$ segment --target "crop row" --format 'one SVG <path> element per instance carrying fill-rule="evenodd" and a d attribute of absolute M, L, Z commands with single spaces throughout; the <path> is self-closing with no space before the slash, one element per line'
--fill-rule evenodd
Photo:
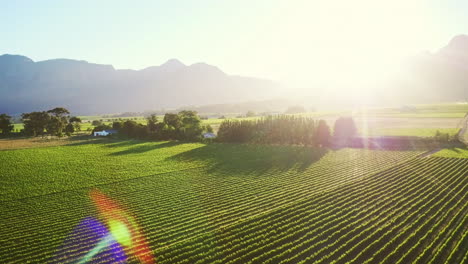
<path fill-rule="evenodd" d="M 280 227 L 287 226 L 287 223 L 281 223 L 279 227 L 274 224 L 282 219 L 273 215 L 268 224 L 261 224 L 261 219 L 250 225 L 239 224 L 236 230 L 219 232 L 211 237 L 206 237 L 180 245 L 175 245 L 168 249 L 160 250 L 162 260 L 172 263 L 194 263 L 198 261 L 208 263 L 231 263 L 226 260 L 233 259 L 232 263 L 245 263 L 249 259 L 256 263 L 260 263 L 272 258 L 281 259 L 281 254 L 288 254 L 294 256 L 282 259 L 286 262 L 296 263 L 299 258 L 307 263 L 320 260 L 326 262 L 336 260 L 342 258 L 356 261 L 360 260 L 374 262 L 370 253 L 376 251 L 376 258 L 382 252 L 383 259 L 387 260 L 394 255 L 405 257 L 401 252 L 392 254 L 393 250 L 397 251 L 401 248 L 394 245 L 395 240 L 407 245 L 414 237 L 424 237 L 424 232 L 434 225 L 440 231 L 444 226 L 451 223 L 454 215 L 463 214 L 466 203 L 467 184 L 466 174 L 468 164 L 462 160 L 450 160 L 444 161 L 432 159 L 425 159 L 421 162 L 422 168 L 415 167 L 406 171 L 395 171 L 391 177 L 407 177 L 420 182 L 403 194 L 393 194 L 389 197 L 384 193 L 377 202 L 380 207 L 387 206 L 387 216 L 371 210 L 375 208 L 376 204 L 370 203 L 366 209 L 361 208 L 356 212 L 362 212 L 366 210 L 366 217 L 359 222 L 352 221 L 355 228 L 353 233 L 338 230 L 325 232 L 321 237 L 342 242 L 331 244 L 325 239 L 322 246 L 315 244 L 302 244 L 294 255 L 294 247 L 300 244 L 298 237 L 290 234 L 298 233 L 307 234 L 308 231 L 291 229 L 281 231 Z M 263 259 L 253 259 L 251 251 L 260 248 L 263 242 L 267 245 L 270 237 L 271 243 L 286 245 L 282 250 L 280 245 L 270 245 L 270 253 Z M 309 223 L 304 217 L 298 221 L 291 217 L 292 227 L 301 226 L 300 223 L 305 223 L 306 228 L 310 224 L 310 229 L 315 232 L 318 227 L 311 225 L 319 220 L 311 217 Z M 385 183 L 382 188 L 409 188 L 406 182 Z M 327 248 L 328 257 L 318 259 L 309 256 L 320 256 L 319 249 Z M 348 204 L 340 209 L 345 219 L 350 219 Z M 432 179 L 427 179 L 428 175 L 434 177 L 438 177 L 439 185 L 434 185 Z M 292 236 L 286 243 L 279 242 L 278 238 Z M 362 243 L 352 242 L 354 238 L 364 238 Z M 356 202 L 364 200 L 371 192 L 367 189 L 367 193 Z M 246 252 L 238 249 L 254 245 Z M 297 208 L 291 206 L 291 214 L 298 212 Z M 311 232 L 310 238 L 317 240 L 317 235 Z M 363 237 L 358 235 L 363 232 L 367 232 L 369 236 Z M 241 232 L 244 228 L 250 231 L 247 235 Z M 327 216 L 321 210 L 317 216 Z M 268 230 L 265 226 L 273 225 L 275 228 Z M 240 235 L 237 241 L 231 234 Z M 231 240 L 227 248 L 222 245 Z M 224 234 L 230 234 L 226 239 L 222 239 Z M 404 235 L 398 236 L 398 231 L 402 231 Z M 324 220 L 327 224 L 333 218 Z M 386 201 L 391 204 L 379 205 Z M 255 227 L 260 227 L 259 231 L 255 232 Z M 336 229 L 339 225 L 331 225 Z M 331 234 L 339 234 L 336 238 Z M 362 228 L 359 233 L 356 228 Z M 363 229 L 366 225 L 370 229 Z M 209 248 L 214 244 L 216 248 Z M 366 248 L 359 248 L 364 244 Z M 335 251 L 328 251 L 334 247 Z M 279 263 L 275 259 L 272 263 Z M 337 221 L 341 223 L 347 220 Z M 214 242 L 209 241 L 214 238 Z M 345 226 L 348 230 L 352 229 Z M 249 229 L 251 225 L 253 230 Z"/>
<path fill-rule="evenodd" d="M 320 203 L 321 207 L 326 205 L 335 204 L 338 199 L 343 195 L 344 190 L 342 188 L 340 192 L 333 192 L 334 195 L 329 199 L 331 199 L 329 203 L 324 203 L 320 201 L 315 201 L 315 200 L 307 202 L 308 206 L 315 207 L 317 203 Z M 289 213 L 285 217 L 286 221 L 289 221 L 290 217 L 293 217 L 291 220 L 295 220 L 293 216 L 300 216 L 301 208 L 305 204 L 301 204 L 300 208 L 295 207 L 291 209 L 287 209 L 285 212 Z M 277 215 L 271 218 L 273 219 L 274 223 L 267 223 L 266 226 L 272 227 L 276 232 L 276 228 L 278 228 L 278 223 L 280 228 L 282 227 L 286 227 L 285 223 L 282 223 L 281 220 L 284 217 Z M 356 191 L 355 189 L 357 188 L 361 191 L 367 191 L 362 189 L 368 181 L 363 181 L 361 186 L 346 186 L 346 188 L 344 189 Z M 253 225 L 256 227 L 261 227 L 260 223 L 258 221 Z M 344 208 L 348 208 L 350 204 L 345 202 Z M 319 216 L 323 216 L 324 212 L 320 211 Z M 300 219 L 303 221 L 305 219 Z M 316 220 L 314 218 L 314 223 Z M 324 220 L 329 220 L 328 218 Z M 223 243 L 225 242 L 227 241 L 223 241 Z"/>
<path fill-rule="evenodd" d="M 145 184 L 131 192 L 115 195 L 118 200 L 133 201 L 138 205 L 145 205 L 135 212 L 154 246 L 159 247 L 165 244 L 170 244 L 209 232 L 227 226 L 244 221 L 249 218 L 280 206 L 286 206 L 292 201 L 308 198 L 319 193 L 319 189 L 325 188 L 331 190 L 339 187 L 365 175 L 366 171 L 374 171 L 382 168 L 381 162 L 392 164 L 407 157 L 390 159 L 387 157 L 381 158 L 377 156 L 364 161 L 359 161 L 357 157 L 333 170 L 329 168 L 329 164 L 325 165 L 320 169 L 315 168 L 304 173 L 289 171 L 278 176 L 274 175 L 263 175 L 266 179 L 274 178 L 269 181 L 255 179 L 254 183 L 241 184 L 236 177 L 228 177 L 221 183 L 226 189 L 220 190 L 211 190 L 220 186 L 218 181 L 212 179 L 221 176 L 217 174 L 210 178 L 203 175 L 196 177 L 189 177 L 190 181 L 185 186 L 192 189 L 188 191 L 176 191 L 178 186 L 172 183 L 179 177 L 184 177 L 183 173 L 177 177 L 173 178 L 169 186 L 173 188 L 175 196 L 167 197 L 157 197 L 150 195 L 154 190 L 155 186 Z M 71 217 L 67 217 L 66 205 L 62 208 L 52 207 L 41 215 L 37 214 L 32 215 L 36 223 L 21 230 L 16 227 L 25 221 L 20 217 L 11 217 L 8 225 L 3 224 L 3 232 L 8 233 L 14 238 L 23 239 L 28 242 L 29 247 L 13 251 L 23 258 L 38 258 L 51 253 L 50 246 L 59 244 L 64 237 L 64 233 L 77 223 L 77 216 L 81 217 L 90 211 L 88 203 L 69 212 Z M 5 251 L 0 253 L 11 261 L 19 258 L 8 257 L 10 251 Z M 58 222 L 47 222 L 54 215 L 63 219 Z M 40 231 L 59 235 L 50 235 L 37 238 Z M 211 186 L 210 192 L 203 190 L 206 186 Z M 172 200 L 188 202 L 173 203 Z M 332 175 L 337 173 L 341 178 Z M 359 166 L 359 170 L 351 170 Z M 194 189 L 195 184 L 200 187 Z"/>

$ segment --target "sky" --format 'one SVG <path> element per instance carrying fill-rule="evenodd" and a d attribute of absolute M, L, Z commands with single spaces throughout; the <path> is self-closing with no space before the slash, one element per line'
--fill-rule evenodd
<path fill-rule="evenodd" d="M 275 80 L 297 87 L 307 88 L 312 86 L 342 84 L 351 82 L 357 85 L 383 77 L 382 73 L 389 72 L 407 57 L 426 51 L 434 52 L 448 43 L 451 38 L 459 34 L 468 34 L 468 1 L 442 0 L 394 0 L 390 1 L 368 0 L 339 1 L 329 0 L 213 0 L 173 1 L 61 0 L 2 1 L 0 11 L 0 54 L 22 54 L 36 61 L 58 58 L 68 58 L 103 64 L 111 64 L 118 69 L 142 69 L 149 66 L 159 65 L 172 58 L 176 58 L 187 64 L 203 62 L 217 66 L 228 74 L 252 76 Z"/>

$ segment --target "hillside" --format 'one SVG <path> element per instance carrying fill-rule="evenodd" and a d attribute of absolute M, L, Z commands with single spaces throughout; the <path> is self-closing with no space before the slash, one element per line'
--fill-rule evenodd
<path fill-rule="evenodd" d="M 58 59 L 35 62 L 25 56 L 13 55 L 1 55 L 0 61 L 0 113 L 6 112 L 12 114 L 36 110 L 46 109 L 59 105 L 63 106 L 76 113 L 84 114 L 109 113 L 127 111 L 140 111 L 165 108 L 174 108 L 186 105 L 196 105 L 218 103 L 231 103 L 254 99 L 258 100 L 270 98 L 278 92 L 279 85 L 271 81 L 254 78 L 228 75 L 216 67 L 203 63 L 197 63 L 190 65 L 185 65 L 178 60 L 172 59 L 161 65 L 149 67 L 142 70 L 119 70 L 110 65 L 93 64 L 83 61 L 64 59 Z"/>
<path fill-rule="evenodd" d="M 18 114 L 24 112 L 47 109 L 58 106 L 63 106 L 78 114 L 95 114 L 175 108 L 184 108 L 199 109 L 206 112 L 242 112 L 253 109 L 259 111 L 278 111 L 286 107 L 283 101 L 279 106 L 276 98 L 298 102 L 309 107 L 327 108 L 332 107 L 350 107 L 355 105 L 348 87 L 333 87 L 325 89 L 312 86 L 306 91 L 299 92 L 290 87 L 269 80 L 231 75 L 225 73 L 217 67 L 203 63 L 186 65 L 174 58 L 159 66 L 153 66 L 140 70 L 128 70 L 116 69 L 111 65 L 94 64 L 84 61 L 65 59 L 57 59 L 35 62 L 24 55 L 0 55 L 0 113 Z M 366 102 L 373 105 L 395 105 L 424 103 L 457 102 L 468 100 L 468 36 L 460 35 L 453 38 L 447 45 L 436 52 L 426 52 L 413 57 L 402 66 L 398 74 L 392 75 L 391 79 L 377 85 L 368 93 L 373 100 Z"/>
<path fill-rule="evenodd" d="M 389 86 L 385 86 L 382 92 L 385 96 L 387 102 L 396 102 L 400 104 L 409 103 L 453 102 L 468 101 L 468 35 L 460 35 L 455 37 L 444 47 L 435 52 L 426 52 L 415 56 L 410 59 L 407 64 L 402 67 L 399 74 Z"/>

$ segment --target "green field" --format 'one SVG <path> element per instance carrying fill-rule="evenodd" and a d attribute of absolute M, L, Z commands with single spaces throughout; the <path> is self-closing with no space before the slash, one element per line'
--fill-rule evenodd
<path fill-rule="evenodd" d="M 468 104 L 456 103 L 448 103 L 446 104 L 435 104 L 417 105 L 409 106 L 412 110 L 407 112 L 397 107 L 393 108 L 365 108 L 358 110 L 322 111 L 298 114 L 294 115 L 310 117 L 318 120 L 322 119 L 326 120 L 331 129 L 333 130 L 334 121 L 341 116 L 353 116 L 358 126 L 361 135 L 380 136 L 409 136 L 430 137 L 434 136 L 437 130 L 452 135 L 456 134 L 460 128 L 460 123 L 462 119 L 468 112 Z M 112 125 L 112 121 L 123 120 L 133 120 L 141 124 L 148 123 L 144 116 L 120 117 L 111 117 L 114 115 L 97 115 L 95 116 L 79 116 L 83 121 L 81 127 L 81 131 L 93 130 L 94 126 L 90 123 L 95 120 L 99 120 L 108 125 Z M 221 123 L 225 120 L 256 120 L 264 117 L 261 116 L 249 117 L 236 117 L 242 113 L 234 113 L 222 118 L 212 117 L 202 120 L 202 125 L 211 125 L 216 133 Z M 21 122 L 14 125 L 14 130 L 18 132 L 25 128 Z M 372 127 L 364 127 L 361 123 L 362 120 L 367 120 L 371 123 Z M 163 121 L 164 115 L 157 115 L 159 121 Z"/>
<path fill-rule="evenodd" d="M 17 132 L 22 131 L 20 130 L 24 129 L 24 124 L 22 123 L 17 123 L 13 124 L 14 126 L 14 131 Z"/>
<path fill-rule="evenodd" d="M 404 118 L 463 118 L 466 114 L 466 112 L 449 112 L 435 113 L 431 112 L 427 113 L 421 112 L 423 113 L 381 113 L 376 115 L 376 116 L 381 117 L 392 117 L 397 118 L 395 117 Z"/>
<path fill-rule="evenodd" d="M 442 157 L 457 158 L 464 158 L 468 159 L 468 148 L 463 149 L 461 148 L 451 148 L 449 149 L 444 149 L 434 154 L 434 156 Z"/>
<path fill-rule="evenodd" d="M 464 103 L 448 103 L 446 104 L 426 104 L 408 106 L 413 110 L 405 111 L 399 108 L 375 108 L 367 109 L 362 113 L 368 114 L 373 116 L 388 117 L 415 118 L 461 118 L 465 116 L 468 112 L 468 104 Z"/>
<path fill-rule="evenodd" d="M 0 202 L 1 213 L 0 220 L 0 259 L 6 263 L 47 263 L 80 220 L 87 216 L 99 217 L 88 195 L 91 189 L 96 188 L 124 205 L 138 220 L 158 263 L 412 263 L 459 263 L 467 261 L 468 235 L 468 160 L 463 149 L 444 150 L 432 156 L 421 155 L 426 151 L 395 151 L 356 149 L 327 150 L 293 146 L 273 146 L 163 142 L 123 141 L 105 139 L 71 140 L 68 145 L 39 147 L 0 151 L 0 176 L 2 180 Z M 70 259 L 63 259 L 64 264 L 70 262 L 80 249 L 68 248 Z M 77 243 L 84 249 L 89 242 L 85 233 Z"/>
<path fill-rule="evenodd" d="M 446 133 L 452 136 L 456 135 L 460 130 L 456 128 L 378 128 L 376 129 L 372 129 L 366 132 L 361 131 L 361 134 L 372 136 L 408 136 L 429 137 L 433 137 L 438 130 L 441 133 Z"/>

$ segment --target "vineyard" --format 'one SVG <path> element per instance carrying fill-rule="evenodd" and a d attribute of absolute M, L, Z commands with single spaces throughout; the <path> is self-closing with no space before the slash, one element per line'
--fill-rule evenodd
<path fill-rule="evenodd" d="M 264 146 L 229 144 L 186 144 L 166 142 L 112 141 L 103 140 L 48 147 L 0 151 L 0 176 L 2 181 L 0 203 L 0 259 L 6 263 L 76 263 L 76 259 L 96 239 L 84 231 L 75 237 L 72 245 L 63 242 L 84 217 L 100 217 L 88 194 L 91 189 L 98 189 L 119 203 L 135 216 L 158 263 L 458 263 L 468 263 L 468 159 L 451 155 L 425 156 L 423 151 L 396 151 L 353 149 L 328 150 L 291 146 Z M 105 261 L 96 257 L 93 262 Z"/>

